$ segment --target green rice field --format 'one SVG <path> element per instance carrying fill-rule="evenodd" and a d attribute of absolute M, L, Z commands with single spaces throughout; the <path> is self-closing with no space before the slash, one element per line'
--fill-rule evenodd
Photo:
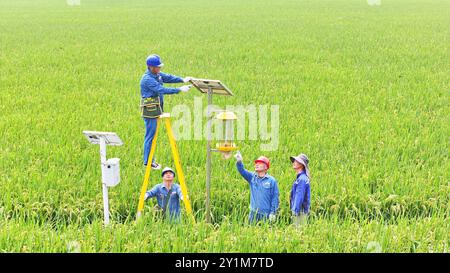
<path fill-rule="evenodd" d="M 64 0 L 0 0 L 0 252 L 449 252 L 450 242 L 450 43 L 450 0 L 382 0 L 380 5 L 371 7 L 366 0 L 194 0 L 190 1 L 174 0 L 81 0 L 79 5 L 70 5 Z M 213 155 L 211 190 L 212 223 L 205 222 L 206 139 L 184 139 L 177 142 L 196 222 L 190 222 L 183 208 L 182 223 L 174 224 L 159 220 L 153 211 L 155 200 L 147 202 L 143 217 L 136 221 L 136 211 L 145 170 L 142 164 L 143 123 L 139 109 L 139 82 L 146 69 L 145 60 L 150 53 L 159 53 L 165 64 L 163 71 L 171 74 L 221 80 L 234 92 L 232 97 L 214 96 L 216 105 L 279 105 L 279 144 L 273 151 L 263 151 L 260 145 L 268 140 L 236 139 L 247 169 L 253 170 L 253 160 L 263 154 L 271 159 L 269 173 L 277 179 L 280 191 L 280 209 L 275 224 L 248 225 L 250 187 L 236 170 L 234 159 L 224 160 L 218 153 Z M 91 145 L 82 134 L 83 130 L 116 132 L 124 142 L 124 146 L 108 147 L 108 157 L 120 157 L 121 183 L 109 190 L 111 225 L 104 227 L 101 177 L 98 146 Z M 306 226 L 297 229 L 290 220 L 289 195 L 295 175 L 288 156 L 308 154 L 311 171 L 311 212 Z M 206 107 L 206 96 L 193 88 L 187 93 L 165 97 L 165 111 L 182 104 L 192 109 L 197 98 Z M 159 133 L 156 157 L 161 164 L 174 167 L 168 140 L 164 129 Z M 161 182 L 160 171 L 151 171 L 150 187 Z"/>

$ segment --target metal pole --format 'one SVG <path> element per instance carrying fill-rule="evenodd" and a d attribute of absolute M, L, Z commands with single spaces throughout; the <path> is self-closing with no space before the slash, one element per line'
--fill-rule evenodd
<path fill-rule="evenodd" d="M 104 222 L 105 226 L 109 224 L 109 207 L 108 190 L 107 186 L 103 180 L 102 182 L 103 199 L 104 207 Z M 103 165 L 106 161 L 106 142 L 105 140 L 102 136 L 100 139 L 100 149 L 101 163 L 101 167 L 103 170 Z"/>
<path fill-rule="evenodd" d="M 100 137 L 100 151 L 101 163 L 105 163 L 106 161 L 106 142 L 104 138 L 102 137 Z"/>
<path fill-rule="evenodd" d="M 105 183 L 102 184 L 103 190 L 103 194 L 104 212 L 104 221 L 105 227 L 107 224 L 108 226 L 110 221 L 109 216 L 109 207 L 108 192 L 108 188 Z"/>
<path fill-rule="evenodd" d="M 210 191 L 211 171 L 212 173 L 211 166 L 211 123 L 212 119 L 211 115 L 212 95 L 212 91 L 210 87 L 208 90 L 208 111 L 207 132 L 207 150 L 206 171 L 206 205 L 205 203 L 206 211 L 206 221 L 207 223 L 211 223 L 211 219 L 210 198 Z"/>

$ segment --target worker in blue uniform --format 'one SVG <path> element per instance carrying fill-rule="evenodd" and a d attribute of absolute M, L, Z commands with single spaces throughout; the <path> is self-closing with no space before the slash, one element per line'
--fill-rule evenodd
<path fill-rule="evenodd" d="M 164 95 L 177 94 L 181 91 L 186 93 L 193 85 L 186 85 L 176 88 L 170 88 L 162 86 L 165 83 L 188 83 L 193 78 L 189 77 L 183 78 L 161 72 L 161 69 L 164 65 L 158 55 L 154 54 L 148 56 L 146 62 L 148 68 L 142 77 L 140 82 L 141 98 L 141 113 L 144 120 L 146 131 L 145 129 L 143 162 L 145 167 L 147 164 L 152 142 L 156 131 L 157 119 L 163 112 L 164 108 Z M 151 165 L 153 169 L 160 169 L 161 165 L 154 160 Z"/>
<path fill-rule="evenodd" d="M 163 169 L 162 174 L 163 182 L 154 186 L 151 190 L 146 192 L 144 200 L 155 197 L 157 200 L 157 209 L 161 211 L 162 217 L 171 220 L 180 220 L 180 200 L 183 200 L 182 190 L 180 185 L 175 183 L 174 182 L 175 173 L 173 169 L 167 167 Z"/>
<path fill-rule="evenodd" d="M 301 154 L 297 156 L 291 156 L 290 159 L 292 163 L 293 168 L 296 173 L 296 178 L 293 183 L 290 195 L 290 209 L 292 213 L 294 225 L 299 226 L 307 224 L 307 217 L 309 213 L 310 207 L 310 182 L 309 159 L 305 154 Z"/>
<path fill-rule="evenodd" d="M 268 158 L 264 156 L 261 156 L 254 161 L 255 165 L 255 172 L 251 172 L 245 169 L 243 163 L 242 155 L 238 152 L 235 156 L 237 162 L 236 165 L 241 176 L 249 183 L 250 189 L 250 206 L 249 223 L 254 224 L 260 222 L 265 222 L 268 220 L 273 223 L 276 219 L 276 214 L 279 207 L 279 191 L 277 182 L 274 177 L 270 176 L 267 172 L 270 166 L 270 162 Z"/>

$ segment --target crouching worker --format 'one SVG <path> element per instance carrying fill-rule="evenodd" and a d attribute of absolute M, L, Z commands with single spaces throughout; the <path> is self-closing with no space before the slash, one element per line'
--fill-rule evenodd
<path fill-rule="evenodd" d="M 154 186 L 151 190 L 146 192 L 144 201 L 155 196 L 158 204 L 157 208 L 162 214 L 162 218 L 169 218 L 169 220 L 179 220 L 180 216 L 180 200 L 183 200 L 183 197 L 180 185 L 173 183 L 175 172 L 171 168 L 167 167 L 163 169 L 162 174 L 163 182 Z"/>
<path fill-rule="evenodd" d="M 307 223 L 307 216 L 309 212 L 310 206 L 310 174 L 308 165 L 309 161 L 308 157 L 304 154 L 300 154 L 299 156 L 291 156 L 290 159 L 292 163 L 292 166 L 297 175 L 292 187 L 290 195 L 290 208 L 292 212 L 294 225 L 297 226 L 303 225 Z"/>
<path fill-rule="evenodd" d="M 270 166 L 270 163 L 269 159 L 263 156 L 254 161 L 255 165 L 255 172 L 249 172 L 244 167 L 241 154 L 238 152 L 235 156 L 237 161 L 236 165 L 239 172 L 244 179 L 249 183 L 250 189 L 250 209 L 249 222 L 252 224 L 262 221 L 268 221 L 272 222 L 276 220 L 276 215 L 279 205 L 279 191 L 277 181 L 271 176 L 266 173 Z"/>

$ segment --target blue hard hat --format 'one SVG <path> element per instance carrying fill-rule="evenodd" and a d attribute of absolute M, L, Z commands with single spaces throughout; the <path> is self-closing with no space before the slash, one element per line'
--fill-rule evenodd
<path fill-rule="evenodd" d="M 151 54 L 153 55 L 149 55 L 146 60 L 147 66 L 162 67 L 164 65 L 161 61 L 161 57 L 155 54 Z"/>

